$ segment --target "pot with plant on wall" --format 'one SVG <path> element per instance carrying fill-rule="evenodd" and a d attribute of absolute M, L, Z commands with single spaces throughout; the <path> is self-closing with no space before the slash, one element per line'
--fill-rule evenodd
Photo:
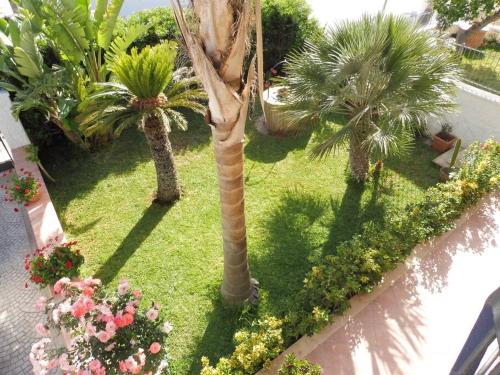
<path fill-rule="evenodd" d="M 449 180 L 450 178 L 450 173 L 455 165 L 457 161 L 458 156 L 462 143 L 462 139 L 458 138 L 455 143 L 454 150 L 448 167 L 441 167 L 440 170 L 440 177 L 441 181 L 445 182 Z"/>
<path fill-rule="evenodd" d="M 432 143 L 431 145 L 433 149 L 442 153 L 447 151 L 453 147 L 453 145 L 457 138 L 451 133 L 452 129 L 451 125 L 444 123 L 441 128 L 440 132 L 432 136 Z"/>

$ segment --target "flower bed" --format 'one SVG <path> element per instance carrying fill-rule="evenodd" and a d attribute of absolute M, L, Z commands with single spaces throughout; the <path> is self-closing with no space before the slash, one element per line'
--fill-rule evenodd
<path fill-rule="evenodd" d="M 404 211 L 389 215 L 390 219 L 383 228 L 375 227 L 371 222 L 365 225 L 361 233 L 338 246 L 336 253 L 325 257 L 315 264 L 305 279 L 303 289 L 296 297 L 293 310 L 281 319 L 274 318 L 282 323 L 282 340 L 268 341 L 268 327 L 261 326 L 237 332 L 235 336 L 236 346 L 234 353 L 228 358 L 223 358 L 214 366 L 204 359 L 202 374 L 213 375 L 240 374 L 252 374 L 247 369 L 265 366 L 270 363 L 269 357 L 283 350 L 283 342 L 290 344 L 301 336 L 313 334 L 330 322 L 334 314 L 342 314 L 349 306 L 349 299 L 356 294 L 370 292 L 382 279 L 384 273 L 392 269 L 407 256 L 417 244 L 450 230 L 454 226 L 454 222 L 466 208 L 476 203 L 483 196 L 500 185 L 500 143 L 489 139 L 485 144 L 474 143 L 470 146 L 464 156 L 461 167 L 453 171 L 448 182 L 429 188 L 420 202 L 408 205 Z M 248 335 L 261 341 L 249 346 L 237 340 L 242 335 Z"/>
<path fill-rule="evenodd" d="M 54 294 L 60 298 L 47 299 L 41 296 L 37 304 L 37 309 L 44 309 L 47 317 L 47 322 L 37 324 L 37 332 L 44 337 L 50 334 L 49 329 L 65 329 L 69 334 L 71 342 L 66 348 L 50 349 L 51 339 L 46 337 L 33 345 L 30 356 L 35 374 L 44 374 L 53 369 L 59 369 L 65 373 L 82 375 L 129 374 L 168 374 L 168 355 L 165 344 L 165 339 L 172 328 L 171 324 L 158 318 L 159 306 L 153 305 L 146 313 L 138 310 L 141 299 L 141 291 L 129 289 L 128 281 L 121 281 L 116 292 L 108 294 L 103 288 L 99 279 L 88 278 L 81 281 L 72 281 L 68 278 L 62 278 L 54 284 Z"/>

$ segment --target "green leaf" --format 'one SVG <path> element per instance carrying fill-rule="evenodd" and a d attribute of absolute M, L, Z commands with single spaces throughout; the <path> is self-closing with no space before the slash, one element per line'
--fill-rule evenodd
<path fill-rule="evenodd" d="M 0 81 L 0 88 L 2 88 L 6 90 L 7 91 L 14 92 L 18 91 L 18 88 L 14 85 L 7 82 Z"/>
<path fill-rule="evenodd" d="M 103 21 L 99 25 L 97 40 L 98 46 L 106 50 L 109 46 L 113 35 L 114 28 L 124 1 L 125 0 L 111 0 L 111 4 L 107 8 Z"/>
<path fill-rule="evenodd" d="M 95 9 L 94 13 L 94 17 L 97 29 L 98 28 L 99 28 L 104 16 L 106 10 L 108 5 L 108 0 L 97 0 Z"/>

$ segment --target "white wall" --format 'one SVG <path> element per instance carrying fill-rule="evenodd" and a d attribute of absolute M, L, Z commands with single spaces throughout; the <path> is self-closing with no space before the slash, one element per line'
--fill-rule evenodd
<path fill-rule="evenodd" d="M 3 135 L 6 140 L 8 145 L 11 150 L 28 145 L 30 142 L 27 136 L 21 123 L 14 119 L 11 113 L 11 104 L 9 94 L 5 91 L 0 91 L 0 131 Z"/>
<path fill-rule="evenodd" d="M 457 97 L 458 107 L 457 112 L 448 114 L 439 119 L 431 119 L 429 122 L 429 130 L 432 135 L 440 131 L 442 122 L 448 122 L 453 128 L 453 134 L 462 139 L 463 143 L 466 145 L 478 140 L 483 141 L 489 138 L 494 138 L 500 141 L 500 96 L 499 96 L 460 82 L 457 85 Z"/>

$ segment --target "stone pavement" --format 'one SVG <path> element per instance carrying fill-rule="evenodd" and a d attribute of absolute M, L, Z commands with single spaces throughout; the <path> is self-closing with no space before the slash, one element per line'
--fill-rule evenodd
<path fill-rule="evenodd" d="M 39 295 L 37 289 L 33 287 L 25 288 L 24 285 L 27 280 L 27 275 L 24 269 L 23 257 L 30 251 L 32 246 L 28 238 L 22 212 L 14 212 L 15 204 L 4 201 L 3 190 L 0 194 L 0 375 L 27 375 L 32 373 L 31 365 L 29 361 L 29 353 L 32 345 L 37 339 L 34 328 L 36 323 L 42 320 L 42 315 L 35 311 L 34 304 Z M 6 183 L 5 178 L 0 177 L 0 184 Z"/>

